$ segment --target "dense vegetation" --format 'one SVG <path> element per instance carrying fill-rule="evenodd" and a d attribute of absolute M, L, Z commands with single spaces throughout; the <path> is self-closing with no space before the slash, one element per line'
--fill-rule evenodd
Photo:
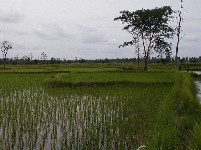
<path fill-rule="evenodd" d="M 199 149 L 201 136 L 201 119 L 200 115 L 201 111 L 200 105 L 196 97 L 196 88 L 189 74 L 183 72 L 171 71 L 165 68 L 161 65 L 151 65 L 150 71 L 146 72 L 140 70 L 126 70 L 121 68 L 128 68 L 123 64 L 84 64 L 80 65 L 77 64 L 73 65 L 59 65 L 21 66 L 10 66 L 5 70 L 0 70 L 0 136 L 0 147 L 3 149 L 48 149 L 52 148 L 61 149 L 136 149 L 144 144 L 147 149 Z M 133 67 L 130 63 L 129 67 Z"/>

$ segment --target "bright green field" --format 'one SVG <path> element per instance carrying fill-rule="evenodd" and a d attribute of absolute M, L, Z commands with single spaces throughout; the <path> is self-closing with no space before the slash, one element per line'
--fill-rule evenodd
<path fill-rule="evenodd" d="M 56 79 L 61 80 L 68 82 L 106 82 L 122 81 L 141 82 L 173 82 L 176 80 L 172 74 L 175 74 L 171 72 L 94 72 L 92 73 L 73 73 L 63 74 L 59 74 L 55 76 Z"/>
<path fill-rule="evenodd" d="M 82 67 L 80 68 L 76 67 L 66 68 L 63 66 L 44 66 L 40 68 L 33 66 L 33 68 L 12 68 L 5 71 L 1 71 L 0 76 L 0 148 L 3 149 L 136 149 L 144 144 L 147 149 L 185 149 L 189 147 L 193 149 L 199 148 L 199 134 L 195 134 L 201 131 L 199 123 L 201 119 L 200 115 L 201 109 L 196 98 L 196 89 L 188 74 L 172 71 L 153 71 L 145 72 L 141 71 L 135 72 L 119 72 L 114 68 L 102 67 L 96 68 Z M 81 86 L 77 88 L 66 87 L 49 89 L 46 85 L 50 83 L 56 84 L 69 83 L 76 84 L 91 83 L 92 86 Z M 115 83 L 104 86 L 100 86 L 96 83 L 108 83 L 106 82 Z"/>

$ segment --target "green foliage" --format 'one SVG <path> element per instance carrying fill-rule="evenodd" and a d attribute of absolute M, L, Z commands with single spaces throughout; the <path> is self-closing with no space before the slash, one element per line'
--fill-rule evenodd
<path fill-rule="evenodd" d="M 197 150 L 199 150 L 201 147 L 201 123 L 197 123 L 194 127 L 194 128 L 192 132 L 192 147 Z"/>
<path fill-rule="evenodd" d="M 120 12 L 122 15 L 114 19 L 115 21 L 118 20 L 122 21 L 122 22 L 127 24 L 123 29 L 129 32 L 129 33 L 133 33 L 133 36 L 137 36 L 139 34 L 144 33 L 146 34 L 144 35 L 149 37 L 149 34 L 158 34 L 153 36 L 157 36 L 152 38 L 164 37 L 169 37 L 172 35 L 173 31 L 173 29 L 167 25 L 169 20 L 172 16 L 173 11 L 170 6 L 164 6 L 164 7 L 152 9 L 144 9 L 131 12 L 125 10 Z M 161 33 L 164 32 L 163 34 Z"/>

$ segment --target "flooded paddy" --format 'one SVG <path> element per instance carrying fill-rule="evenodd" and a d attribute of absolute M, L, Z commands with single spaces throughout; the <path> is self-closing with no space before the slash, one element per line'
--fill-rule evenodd
<path fill-rule="evenodd" d="M 152 98 L 149 94 L 148 98 L 145 94 L 146 90 L 142 92 L 142 91 L 132 92 L 136 89 L 126 89 L 130 92 L 124 93 L 127 91 L 122 91 L 123 94 L 104 95 L 104 94 L 99 95 L 89 94 L 85 95 L 71 94 L 64 94 L 60 96 L 49 95 L 43 88 L 30 88 L 32 87 L 23 89 L 6 91 L 0 91 L 1 95 L 0 100 L 0 115 L 2 116 L 0 119 L 0 148 L 5 149 L 75 149 L 133 149 L 138 147 L 145 142 L 145 135 L 150 137 L 143 131 L 152 126 L 147 127 L 154 118 L 145 118 L 154 113 L 150 104 L 156 102 L 148 100 L 152 100 L 157 97 L 158 97 L 156 93 L 159 90 L 152 91 Z M 159 96 L 161 98 L 165 97 L 165 94 Z M 157 108 L 156 103 L 153 107 Z M 141 100 L 142 96 L 145 99 Z"/>
<path fill-rule="evenodd" d="M 177 135 L 178 124 L 172 120 L 178 120 L 179 115 L 175 117 L 175 112 L 178 112 L 178 107 L 175 107 L 175 111 L 169 108 L 173 108 L 175 103 L 183 102 L 183 100 L 189 100 L 189 98 L 184 99 L 182 94 L 180 97 L 183 98 L 177 102 L 173 96 L 173 89 L 178 90 L 175 94 L 175 97 L 178 97 L 177 93 L 181 93 L 181 88 L 177 88 L 171 79 L 180 74 L 168 73 L 167 76 L 171 75 L 171 78 L 167 78 L 167 83 L 165 80 L 154 82 L 156 72 L 147 74 L 144 74 L 148 82 L 137 82 L 134 84 L 118 84 L 103 86 L 94 85 L 91 87 L 84 87 L 80 86 L 72 88 L 56 88 L 50 89 L 40 84 L 48 77 L 53 75 L 39 74 L 1 74 L 0 95 L 0 149 L 20 149 L 24 150 L 29 149 L 70 149 L 74 150 L 85 149 L 129 149 L 137 149 L 140 147 L 145 147 L 153 150 L 162 145 L 165 147 L 170 140 L 171 147 L 178 146 L 183 147 L 183 139 L 179 144 L 176 142 L 180 140 L 180 135 L 191 130 L 183 131 Z M 181 118 L 185 115 L 186 109 L 181 108 L 180 112 Z M 170 139 L 162 142 L 167 142 L 164 146 L 161 141 L 162 137 Z M 188 93 L 185 88 L 182 93 Z M 195 103 L 195 108 L 198 106 Z M 198 110 L 193 107 L 193 110 Z M 174 114 L 171 116 L 168 114 Z M 172 127 L 170 132 L 170 127 Z"/>

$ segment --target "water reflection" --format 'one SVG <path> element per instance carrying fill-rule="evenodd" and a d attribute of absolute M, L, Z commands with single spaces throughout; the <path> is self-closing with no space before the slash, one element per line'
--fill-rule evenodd
<path fill-rule="evenodd" d="M 195 83 L 198 89 L 198 93 L 197 96 L 201 103 L 201 81 L 199 80 L 197 81 L 195 81 Z M 196 74 L 201 75 L 201 71 L 194 71 Z"/>
<path fill-rule="evenodd" d="M 201 71 L 192 71 L 195 73 L 199 75 L 201 75 Z"/>
<path fill-rule="evenodd" d="M 198 93 L 197 96 L 201 103 L 201 81 L 195 81 L 195 83 L 198 89 Z"/>

